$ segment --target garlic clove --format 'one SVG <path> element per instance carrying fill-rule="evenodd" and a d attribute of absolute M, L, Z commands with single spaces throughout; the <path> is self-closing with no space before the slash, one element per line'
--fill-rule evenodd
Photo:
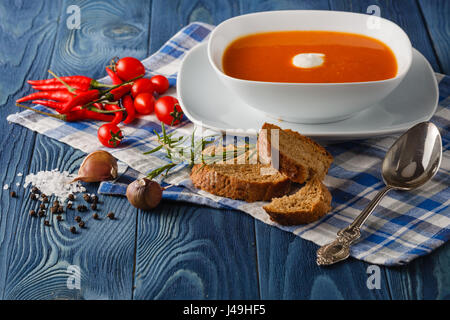
<path fill-rule="evenodd" d="M 88 182 L 97 182 L 116 179 L 118 176 L 118 168 L 117 161 L 108 151 L 98 150 L 93 152 L 86 156 L 82 163 L 78 172 L 78 176 L 71 182 L 79 181 Z"/>
<path fill-rule="evenodd" d="M 155 181 L 146 178 L 142 178 L 135 181 L 128 185 L 127 189 L 126 194 L 128 201 L 135 207 L 147 211 L 152 209 L 156 207 L 160 202 L 162 198 L 162 192 L 163 190 L 159 184 Z"/>

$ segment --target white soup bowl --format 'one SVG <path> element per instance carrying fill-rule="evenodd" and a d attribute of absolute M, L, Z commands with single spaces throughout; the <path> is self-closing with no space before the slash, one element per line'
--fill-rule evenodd
<path fill-rule="evenodd" d="M 383 18 L 362 14 L 333 11 L 288 10 L 255 13 L 235 17 L 227 20 L 218 25 L 211 34 L 208 43 L 208 56 L 209 62 L 222 82 L 243 101 L 252 107 L 265 113 L 274 118 L 297 123 L 325 123 L 345 119 L 373 105 L 384 98 L 398 86 L 410 68 L 412 57 L 412 46 L 406 33 L 396 24 Z M 380 40 L 390 48 L 394 54 L 397 61 L 398 70 L 396 76 L 387 80 L 362 82 L 338 83 L 286 83 L 242 80 L 224 74 L 222 63 L 224 51 L 230 43 L 240 37 L 255 33 L 293 30 L 332 31 L 355 33 L 371 37 Z"/>

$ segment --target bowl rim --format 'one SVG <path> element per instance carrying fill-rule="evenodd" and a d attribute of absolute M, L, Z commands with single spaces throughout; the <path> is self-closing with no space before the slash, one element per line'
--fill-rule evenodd
<path fill-rule="evenodd" d="M 403 79 L 410 69 L 412 62 L 412 45 L 408 35 L 406 33 L 400 26 L 392 21 L 382 17 L 378 17 L 386 23 L 396 26 L 403 35 L 407 41 L 408 46 L 408 50 L 410 53 L 406 68 L 404 68 L 403 72 L 398 74 L 394 77 L 382 80 L 351 82 L 330 82 L 312 83 L 304 82 L 306 83 L 298 82 L 278 82 L 254 80 L 248 80 L 236 78 L 228 75 L 218 68 L 212 57 L 212 40 L 216 34 L 216 33 L 220 31 L 220 27 L 225 24 L 248 16 L 265 15 L 277 13 L 309 13 L 342 14 L 366 16 L 371 16 L 366 14 L 345 11 L 325 10 L 276 10 L 272 11 L 268 11 L 256 12 L 235 16 L 223 21 L 215 27 L 208 38 L 207 49 L 208 61 L 215 71 L 223 77 L 232 81 L 245 83 L 273 85 L 278 86 L 317 86 L 362 85 L 384 83 L 394 82 Z M 355 34 L 363 34 L 356 32 L 351 32 Z M 387 44 L 382 42 L 387 46 L 392 50 Z M 397 56 L 395 56 L 395 57 L 397 61 Z"/>

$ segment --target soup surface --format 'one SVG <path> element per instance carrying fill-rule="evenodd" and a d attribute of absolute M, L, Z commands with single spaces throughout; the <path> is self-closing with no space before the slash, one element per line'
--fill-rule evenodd
<path fill-rule="evenodd" d="M 252 34 L 236 39 L 226 49 L 223 56 L 223 67 L 224 73 L 230 76 L 241 79 L 259 81 L 302 83 L 328 83 L 359 82 L 383 80 L 395 77 L 397 72 L 397 64 L 395 56 L 389 47 L 379 40 L 358 34 L 340 32 L 318 31 L 282 31 Z"/>

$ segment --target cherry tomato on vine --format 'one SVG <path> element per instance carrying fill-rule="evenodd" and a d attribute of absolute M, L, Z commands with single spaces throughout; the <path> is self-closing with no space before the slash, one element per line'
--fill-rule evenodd
<path fill-rule="evenodd" d="M 161 75 L 156 75 L 150 78 L 150 79 L 154 86 L 156 92 L 160 93 L 158 94 L 162 94 L 164 93 L 168 90 L 169 86 L 169 82 L 167 78 L 165 76 Z"/>
<path fill-rule="evenodd" d="M 127 81 L 139 76 L 145 74 L 145 68 L 141 62 L 137 59 L 133 57 L 125 57 L 119 60 L 118 60 L 116 64 L 115 65 L 115 69 L 117 74 L 122 80 Z"/>
<path fill-rule="evenodd" d="M 183 113 L 177 99 L 171 96 L 165 96 L 158 99 L 155 104 L 155 113 L 158 119 L 162 122 L 168 125 L 174 125 L 179 124 L 183 116 Z"/>
<path fill-rule="evenodd" d="M 136 96 L 136 97 L 134 101 L 134 106 L 137 113 L 145 115 L 150 114 L 154 111 L 155 99 L 152 93 L 141 93 Z"/>
<path fill-rule="evenodd" d="M 141 78 L 137 80 L 135 80 L 133 85 L 131 89 L 131 93 L 134 98 L 136 98 L 138 94 L 143 93 L 149 93 L 153 94 L 155 90 L 154 86 L 150 79 L 146 78 Z"/>
<path fill-rule="evenodd" d="M 103 125 L 98 129 L 98 138 L 101 143 L 105 146 L 110 148 L 114 148 L 118 146 L 121 142 L 123 138 L 123 135 L 121 130 L 116 124 L 112 123 L 108 123 Z"/>

